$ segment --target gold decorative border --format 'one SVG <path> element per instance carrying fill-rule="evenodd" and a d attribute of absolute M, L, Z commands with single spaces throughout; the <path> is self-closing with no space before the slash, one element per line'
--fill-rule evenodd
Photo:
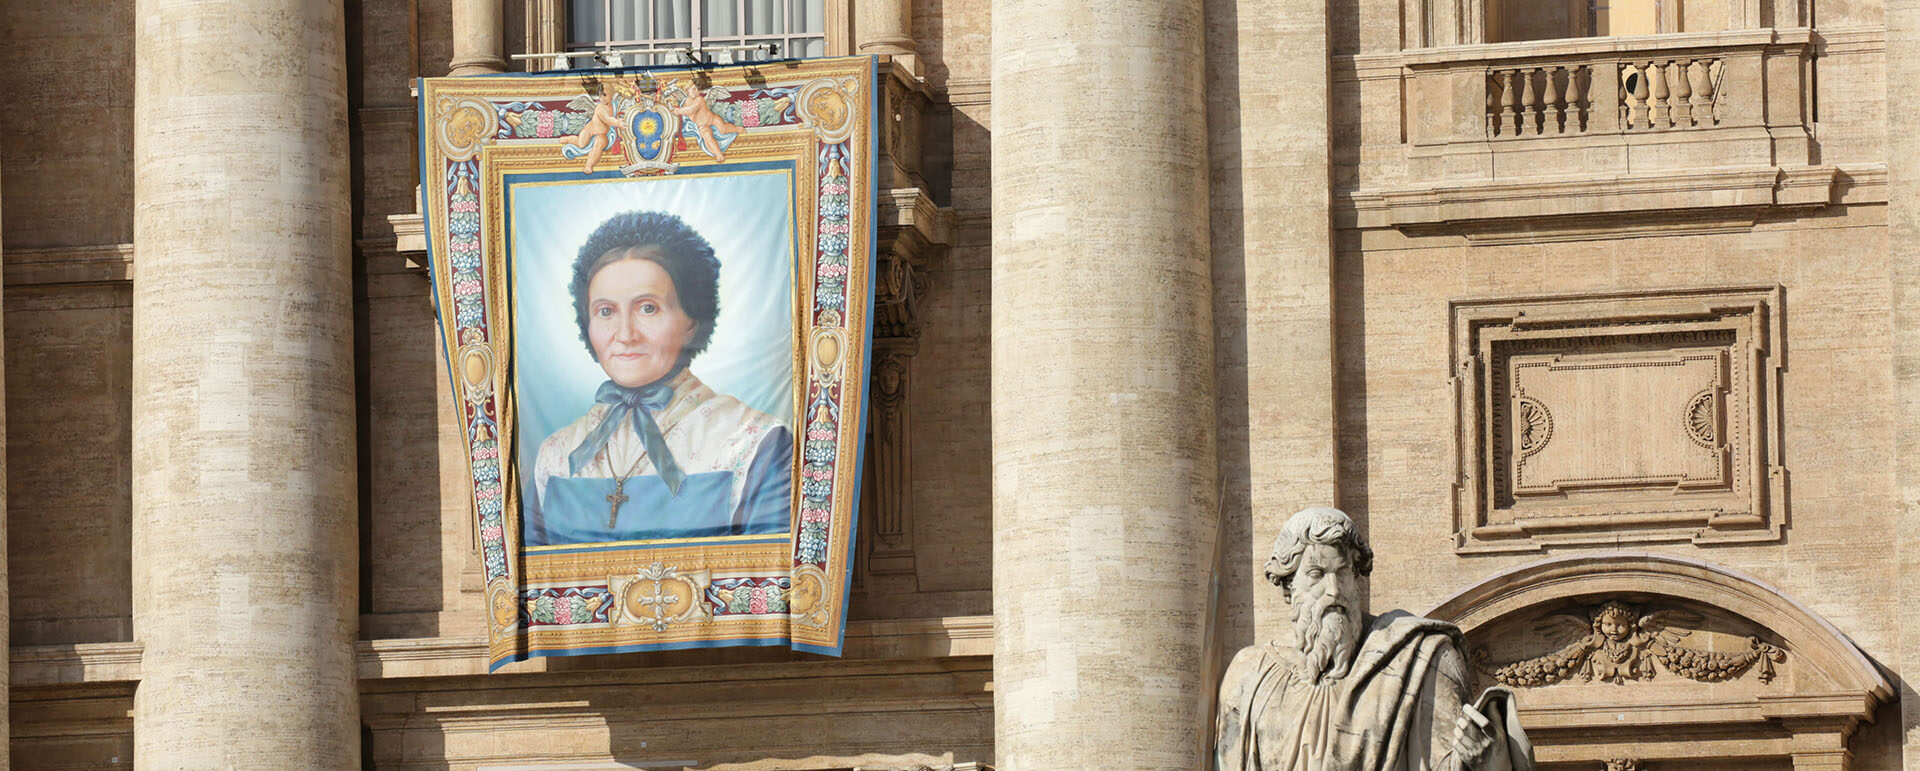
<path fill-rule="evenodd" d="M 717 68 L 428 79 L 421 81 L 422 186 L 437 307 L 458 405 L 462 405 L 470 473 L 478 481 L 488 469 L 477 449 L 484 440 L 496 443 L 497 489 L 505 521 L 493 543 L 505 553 L 504 569 L 488 578 L 489 657 L 493 666 L 534 655 L 788 641 L 797 648 L 836 654 L 843 640 L 864 414 L 870 328 L 874 143 L 873 126 L 874 64 L 870 56 Z M 746 537 L 636 543 L 635 548 L 600 551 L 524 551 L 520 545 L 514 390 L 509 379 L 513 334 L 507 266 L 504 174 L 581 171 L 581 163 L 559 153 L 560 136 L 508 140 L 497 136 L 502 113 L 514 102 L 566 103 L 586 92 L 589 79 L 608 89 L 629 87 L 646 79 L 662 84 L 693 76 L 733 90 L 795 87 L 801 123 L 746 130 L 727 149 L 728 164 L 793 159 L 796 264 L 794 524 L 785 543 Z M 800 564 L 796 557 L 801 530 L 802 468 L 809 398 L 822 388 L 837 389 L 838 422 L 824 565 Z M 451 253 L 449 174 L 462 162 L 472 168 L 479 201 L 479 243 L 487 330 L 463 336 L 449 312 L 456 302 L 453 275 L 442 257 Z M 842 141 L 848 200 L 846 300 L 837 313 L 817 313 L 821 152 Z M 615 596 L 609 624 L 522 628 L 517 603 L 529 588 L 604 585 Z M 712 616 L 700 594 L 716 579 L 788 575 L 790 610 L 784 614 Z M 674 154 L 678 174 L 698 173 L 714 163 L 696 147 Z M 468 359 L 491 371 L 492 377 L 467 378 Z M 493 429 L 476 431 L 475 415 L 490 416 Z M 472 501 L 480 517 L 482 487 L 476 482 Z M 619 157 L 609 154 L 601 168 L 618 167 Z"/>

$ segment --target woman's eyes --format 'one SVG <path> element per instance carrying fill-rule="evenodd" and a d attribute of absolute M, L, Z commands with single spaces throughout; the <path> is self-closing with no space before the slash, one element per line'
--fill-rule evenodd
<path fill-rule="evenodd" d="M 603 305 L 593 308 L 592 313 L 595 317 L 604 319 L 613 317 L 616 312 L 616 308 L 610 305 Z M 659 304 L 654 302 L 644 302 L 638 305 L 638 310 L 645 315 L 657 315 L 661 309 Z"/>

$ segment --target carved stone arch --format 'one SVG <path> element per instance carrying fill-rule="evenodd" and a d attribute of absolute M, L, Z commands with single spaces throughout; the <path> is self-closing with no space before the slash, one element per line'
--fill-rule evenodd
<path fill-rule="evenodd" d="M 1480 687 L 1504 683 L 1518 691 L 1521 715 L 1541 762 L 1599 768 L 1611 758 L 1634 757 L 1657 769 L 1674 762 L 1741 757 L 1745 768 L 1848 770 L 1851 760 L 1847 739 L 1895 693 L 1882 673 L 1847 637 L 1812 610 L 1756 578 L 1696 559 L 1652 554 L 1615 552 L 1550 558 L 1500 572 L 1446 599 L 1426 614 L 1458 624 L 1467 637 Z"/>

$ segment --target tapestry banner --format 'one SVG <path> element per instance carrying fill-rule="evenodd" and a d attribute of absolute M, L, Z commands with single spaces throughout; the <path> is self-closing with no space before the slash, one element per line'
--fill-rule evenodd
<path fill-rule="evenodd" d="M 636 68 L 420 80 L 422 188 L 434 298 L 465 439 L 485 587 L 492 667 L 532 657 L 737 645 L 778 645 L 837 656 L 842 646 L 854 542 L 871 337 L 875 136 L 874 61 L 863 57 L 680 68 Z"/>

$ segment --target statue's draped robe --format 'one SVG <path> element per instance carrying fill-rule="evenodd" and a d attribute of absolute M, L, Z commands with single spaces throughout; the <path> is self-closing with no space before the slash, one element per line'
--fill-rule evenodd
<path fill-rule="evenodd" d="M 1454 625 L 1397 611 L 1371 620 L 1348 676 L 1329 683 L 1311 684 L 1301 652 L 1291 646 L 1274 643 L 1242 649 L 1223 677 L 1217 729 L 1217 770 L 1222 771 L 1454 771 L 1451 747 L 1469 686 L 1460 632 Z M 1495 714 L 1488 729 L 1494 740 L 1490 758 L 1475 771 L 1502 771 L 1532 768 L 1525 737 L 1510 714 Z"/>

